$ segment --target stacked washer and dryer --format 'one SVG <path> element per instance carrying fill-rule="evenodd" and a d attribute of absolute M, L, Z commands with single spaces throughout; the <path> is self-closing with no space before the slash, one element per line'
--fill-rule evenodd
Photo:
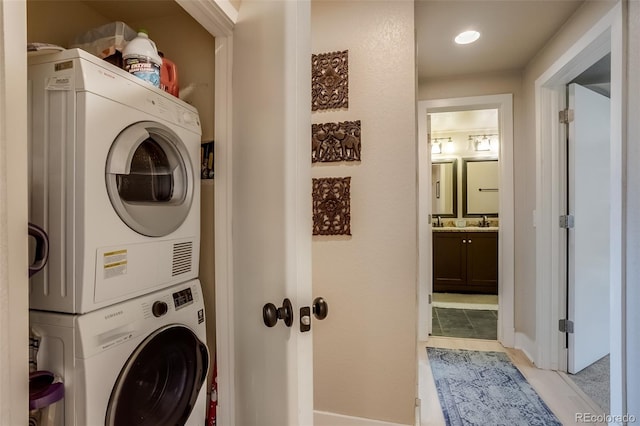
<path fill-rule="evenodd" d="M 29 87 L 30 221 L 43 227 L 50 237 L 50 254 L 47 268 L 30 279 L 30 327 L 41 339 L 37 360 L 38 368 L 61 376 L 66 391 L 55 424 L 69 426 L 102 425 L 204 425 L 206 406 L 206 379 L 210 357 L 206 346 L 204 301 L 198 277 L 200 213 L 199 164 L 201 131 L 197 109 L 81 49 L 70 50 L 29 57 L 28 72 Z"/>

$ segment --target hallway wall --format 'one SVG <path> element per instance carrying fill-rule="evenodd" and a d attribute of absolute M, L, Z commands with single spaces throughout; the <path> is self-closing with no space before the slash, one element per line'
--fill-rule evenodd
<path fill-rule="evenodd" d="M 515 175 L 520 177 L 520 183 L 516 182 L 516 205 L 522 206 L 520 222 L 516 221 L 516 228 L 521 230 L 520 238 L 516 231 L 516 297 L 518 301 L 515 309 L 524 308 L 524 312 L 516 313 L 516 331 L 525 334 L 533 344 L 536 339 L 535 329 L 536 313 L 536 260 L 535 249 L 536 235 L 533 223 L 533 213 L 536 207 L 536 116 L 535 81 L 570 48 L 599 20 L 615 5 L 616 1 L 606 0 L 604 1 L 587 1 L 576 11 L 560 30 L 529 63 L 523 72 L 523 105 L 520 137 L 522 142 L 515 149 Z M 535 348 L 526 348 L 530 355 L 536 356 Z"/>
<path fill-rule="evenodd" d="M 414 30 L 413 2 L 356 2 L 312 1 L 312 50 L 315 54 L 348 50 L 349 86 L 349 108 L 344 110 L 320 111 L 312 113 L 312 123 L 331 123 L 348 120 L 362 120 L 362 161 L 351 163 L 315 163 L 312 167 L 312 177 L 351 177 L 351 236 L 317 236 L 313 238 L 313 296 L 324 296 L 329 304 L 329 316 L 322 322 L 314 321 L 314 409 L 321 411 L 403 424 L 414 424 L 414 400 L 416 393 L 416 286 L 417 278 L 415 85 Z"/>

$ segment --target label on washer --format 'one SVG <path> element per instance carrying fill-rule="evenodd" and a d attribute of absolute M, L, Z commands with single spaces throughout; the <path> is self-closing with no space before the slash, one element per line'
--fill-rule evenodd
<path fill-rule="evenodd" d="M 57 91 L 65 91 L 72 90 L 73 86 L 72 76 L 60 76 L 58 77 L 49 77 L 45 86 L 46 90 Z"/>
<path fill-rule="evenodd" d="M 130 333 L 123 336 L 119 336 L 114 340 L 110 342 L 102 344 L 101 347 L 102 350 L 108 349 L 112 347 L 120 344 L 133 338 L 133 333 Z"/>
<path fill-rule="evenodd" d="M 127 249 L 122 249 L 124 250 L 120 250 L 109 252 L 103 253 L 103 259 L 104 279 L 112 278 L 118 276 L 125 275 L 127 272 L 127 265 L 128 261 L 127 256 Z"/>

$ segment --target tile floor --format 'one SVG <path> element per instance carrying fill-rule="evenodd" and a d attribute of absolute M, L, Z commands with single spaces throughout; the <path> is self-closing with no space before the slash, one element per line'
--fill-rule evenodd
<path fill-rule="evenodd" d="M 431 309 L 433 310 L 432 336 L 442 336 L 462 338 L 470 338 L 492 340 L 497 340 L 497 311 L 491 310 L 486 310 L 443 308 L 435 307 Z"/>

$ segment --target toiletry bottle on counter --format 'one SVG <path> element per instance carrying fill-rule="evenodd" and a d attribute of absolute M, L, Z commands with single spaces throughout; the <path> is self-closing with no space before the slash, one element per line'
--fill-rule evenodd
<path fill-rule="evenodd" d="M 148 36 L 146 30 L 139 30 L 137 37 L 127 43 L 123 51 L 123 59 L 124 69 L 130 73 L 150 83 L 156 87 L 160 88 L 160 70 L 162 63 L 162 59 L 159 55 L 155 44 Z"/>

